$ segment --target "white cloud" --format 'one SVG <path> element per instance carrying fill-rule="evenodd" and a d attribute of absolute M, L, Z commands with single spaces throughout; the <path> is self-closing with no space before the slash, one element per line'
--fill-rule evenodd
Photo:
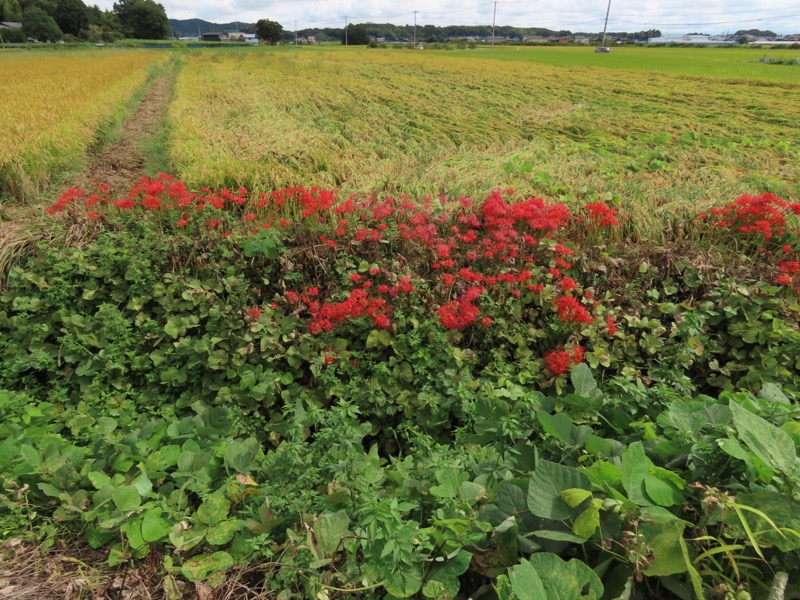
<path fill-rule="evenodd" d="M 294 29 L 295 19 L 300 29 L 314 27 L 343 27 L 346 15 L 349 22 L 389 22 L 402 25 L 413 23 L 416 9 L 418 25 L 491 24 L 495 3 L 491 0 L 460 1 L 456 0 L 426 0 L 417 4 L 406 0 L 375 0 L 368 2 L 349 0 L 181 0 L 161 0 L 169 17 L 178 19 L 199 18 L 214 22 L 253 22 L 262 18 L 277 20 L 287 29 Z M 800 33 L 800 6 L 791 0 L 768 1 L 764 0 L 709 0 L 702 6 L 691 0 L 660 2 L 653 0 L 612 0 L 608 27 L 610 31 L 632 31 L 653 28 L 672 33 L 695 31 L 714 33 L 754 28 L 769 29 L 783 34 Z M 574 0 L 569 3 L 540 0 L 497 0 L 497 24 L 581 31 L 602 31 L 607 6 L 607 0 Z M 100 8 L 112 8 L 113 0 L 99 1 Z"/>

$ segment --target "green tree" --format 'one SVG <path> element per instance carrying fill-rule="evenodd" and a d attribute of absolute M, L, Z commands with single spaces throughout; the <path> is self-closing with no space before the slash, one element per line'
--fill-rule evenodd
<path fill-rule="evenodd" d="M 170 36 L 171 32 L 169 21 L 163 6 L 151 0 L 122 0 L 114 4 L 114 11 L 118 16 L 123 32 L 126 37 L 138 39 L 164 39 Z"/>
<path fill-rule="evenodd" d="M 18 0 L 3 0 L 0 4 L 0 19 L 4 21 L 15 22 L 21 22 L 23 17 L 23 12 Z"/>
<path fill-rule="evenodd" d="M 283 28 L 279 23 L 266 19 L 261 19 L 256 24 L 256 35 L 263 41 L 273 45 L 277 44 L 282 39 Z"/>
<path fill-rule="evenodd" d="M 361 24 L 356 25 L 351 23 L 347 27 L 347 35 L 342 37 L 342 44 L 353 45 L 369 45 L 369 35 L 366 26 Z"/>
<path fill-rule="evenodd" d="M 37 6 L 32 6 L 24 11 L 22 22 L 23 30 L 27 36 L 32 37 L 40 41 L 57 41 L 61 39 L 63 34 L 54 19 L 43 10 Z"/>
<path fill-rule="evenodd" d="M 56 7 L 55 13 L 52 15 L 63 33 L 78 36 L 82 30 L 86 29 L 89 23 L 87 7 L 82 0 L 58 0 Z"/>

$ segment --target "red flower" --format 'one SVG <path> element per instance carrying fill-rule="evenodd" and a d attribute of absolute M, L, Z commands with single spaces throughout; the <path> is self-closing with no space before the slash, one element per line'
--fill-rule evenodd
<path fill-rule="evenodd" d="M 361 274 L 355 273 L 354 273 L 349 276 L 349 280 L 354 283 L 355 283 L 359 282 L 362 278 Z"/>
<path fill-rule="evenodd" d="M 588 323 L 592 323 L 592 318 L 587 311 L 585 307 L 580 304 L 574 297 L 562 296 L 554 299 L 553 301 L 556 307 L 559 319 L 565 322 Z"/>
<path fill-rule="evenodd" d="M 552 351 L 544 357 L 544 364 L 546 369 L 556 376 L 561 376 L 569 371 L 571 359 L 570 354 L 565 350 L 556 350 Z"/>
<path fill-rule="evenodd" d="M 184 227 L 188 224 L 188 220 L 185 219 L 181 219 L 176 222 L 176 226 L 181 228 Z"/>
<path fill-rule="evenodd" d="M 247 312 L 250 317 L 254 320 L 258 320 L 261 315 L 261 310 L 257 307 L 251 307 Z"/>
<path fill-rule="evenodd" d="M 618 330 L 615 324 L 614 320 L 611 316 L 607 316 L 606 320 L 606 324 L 609 336 L 612 336 L 616 334 Z"/>
<path fill-rule="evenodd" d="M 561 289 L 565 292 L 576 289 L 577 285 L 573 278 L 566 277 L 561 280 L 560 285 L 561 285 Z"/>

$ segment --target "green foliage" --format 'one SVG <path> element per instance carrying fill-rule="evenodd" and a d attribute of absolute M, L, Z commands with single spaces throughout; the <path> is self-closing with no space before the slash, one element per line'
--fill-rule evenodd
<path fill-rule="evenodd" d="M 282 38 L 283 28 L 281 24 L 267 19 L 260 19 L 256 24 L 255 29 L 256 35 L 264 42 L 274 45 L 278 44 Z"/>
<path fill-rule="evenodd" d="M 23 17 L 23 12 L 18 0 L 3 0 L 0 3 L 0 20 L 11 22 L 21 22 Z"/>
<path fill-rule="evenodd" d="M 118 18 L 125 36 L 130 38 L 155 40 L 168 38 L 171 34 L 169 21 L 163 6 L 153 0 L 121 0 L 114 3 L 114 12 Z"/>
<path fill-rule="evenodd" d="M 79 36 L 88 26 L 89 22 L 87 8 L 82 0 L 58 0 L 54 14 L 52 15 L 61 30 L 65 34 L 69 34 L 75 36 Z"/>
<path fill-rule="evenodd" d="M 342 37 L 342 44 L 353 45 L 368 45 L 370 42 L 370 38 L 365 25 L 349 23 L 345 33 Z"/>
<path fill-rule="evenodd" d="M 98 224 L 80 249 L 48 244 L 9 274 L 7 291 L 0 295 L 0 461 L 0 533 L 52 544 L 60 537 L 81 537 L 118 565 L 161 554 L 165 576 L 215 585 L 236 565 L 264 564 L 267 589 L 311 598 L 340 589 L 358 596 L 453 598 L 495 593 L 500 598 L 682 598 L 763 588 L 774 570 L 797 573 L 800 562 L 797 455 L 797 330 L 792 297 L 773 286 L 705 280 L 689 269 L 655 282 L 650 267 L 637 262 L 616 305 L 600 279 L 592 283 L 595 297 L 612 305 L 618 332 L 588 331 L 586 360 L 559 378 L 545 372 L 537 351 L 565 334 L 535 294 L 487 300 L 483 308 L 495 318 L 491 329 L 446 330 L 428 305 L 397 301 L 389 330 L 361 317 L 320 335 L 308 331 L 297 304 L 283 300 L 287 291 L 312 282 L 336 300 L 336 284 L 376 269 L 376 251 L 352 244 L 328 259 L 314 250 L 319 220 L 302 229 L 266 228 L 246 238 L 175 225 L 156 211 L 145 220 L 126 213 Z M 609 262 L 586 258 L 588 274 L 611 268 Z M 414 281 L 428 294 L 429 282 Z"/>
<path fill-rule="evenodd" d="M 40 41 L 54 42 L 60 40 L 63 35 L 55 20 L 46 12 L 38 6 L 34 5 L 25 9 L 22 21 L 23 30 L 27 36 L 32 37 Z"/>

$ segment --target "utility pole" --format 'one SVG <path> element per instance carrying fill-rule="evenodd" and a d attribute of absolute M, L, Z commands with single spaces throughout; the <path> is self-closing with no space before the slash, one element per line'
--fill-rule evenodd
<path fill-rule="evenodd" d="M 602 38 L 601 43 L 601 47 L 605 46 L 606 33 L 607 29 L 607 25 L 610 11 L 611 1 L 611 0 L 608 1 L 607 13 L 605 19 L 604 29 Z"/>
<path fill-rule="evenodd" d="M 414 27 L 413 42 L 413 46 L 415 50 L 416 48 L 416 34 L 417 16 L 417 12 L 419 12 L 415 10 L 414 13 Z"/>
<path fill-rule="evenodd" d="M 347 30 L 348 24 L 347 25 L 348 16 L 345 16 L 345 45 L 348 46 L 348 34 Z"/>
<path fill-rule="evenodd" d="M 495 1 L 494 4 L 494 12 L 493 19 L 492 34 L 491 49 L 493 50 L 494 47 L 495 35 L 496 11 L 497 7 L 497 1 Z"/>
<path fill-rule="evenodd" d="M 297 25 L 297 20 L 295 20 L 295 45 L 298 45 Z"/>

